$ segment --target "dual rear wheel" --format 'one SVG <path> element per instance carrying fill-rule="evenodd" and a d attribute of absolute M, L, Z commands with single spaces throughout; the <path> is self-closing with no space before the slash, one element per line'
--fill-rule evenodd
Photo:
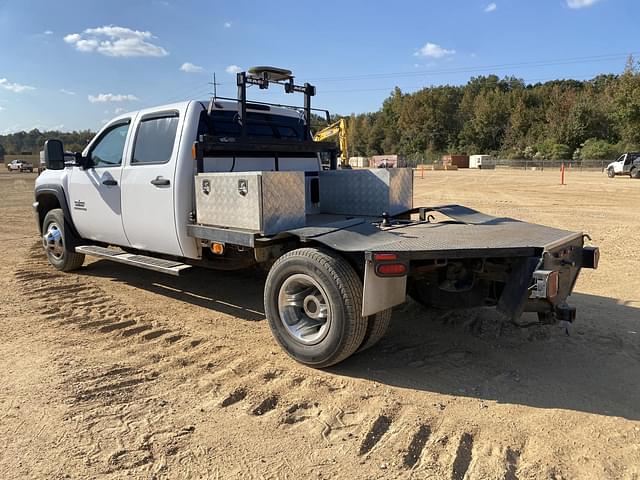
<path fill-rule="evenodd" d="M 302 248 L 289 252 L 278 259 L 269 272 L 264 293 L 265 310 L 271 330 L 276 340 L 289 355 L 301 363 L 318 368 L 326 367 L 336 364 L 357 352 L 369 348 L 382 338 L 390 323 L 391 309 L 366 317 L 362 317 L 362 282 L 354 269 L 346 260 L 327 251 L 313 248 Z"/>

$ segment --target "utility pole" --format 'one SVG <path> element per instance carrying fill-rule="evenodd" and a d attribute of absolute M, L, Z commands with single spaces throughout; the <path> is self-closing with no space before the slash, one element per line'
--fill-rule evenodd
<path fill-rule="evenodd" d="M 214 71 L 213 76 L 213 81 L 208 83 L 213 86 L 213 92 L 211 92 L 209 93 L 213 96 L 214 100 L 217 98 L 217 86 L 222 84 L 217 83 L 216 78 L 216 74 Z"/>

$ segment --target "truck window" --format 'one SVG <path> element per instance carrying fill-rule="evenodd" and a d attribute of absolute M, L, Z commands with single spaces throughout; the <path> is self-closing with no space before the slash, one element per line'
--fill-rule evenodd
<path fill-rule="evenodd" d="M 172 156 L 178 122 L 178 117 L 175 113 L 168 116 L 160 117 L 156 116 L 146 119 L 143 118 L 139 125 L 135 141 L 132 164 L 158 164 L 168 162 Z"/>
<path fill-rule="evenodd" d="M 91 159 L 93 167 L 104 167 L 121 165 L 125 142 L 129 127 L 129 123 L 117 125 L 106 131 L 98 141 L 91 151 Z"/>
<path fill-rule="evenodd" d="M 305 140 L 304 136 L 305 132 L 303 120 L 298 117 L 293 117 L 282 115 L 261 113 L 249 111 L 247 113 L 247 135 L 256 137 L 279 138 Z M 240 135 L 241 131 L 238 112 L 230 110 L 214 110 L 210 116 L 203 112 L 199 129 L 199 133 L 207 133 L 215 136 Z"/>

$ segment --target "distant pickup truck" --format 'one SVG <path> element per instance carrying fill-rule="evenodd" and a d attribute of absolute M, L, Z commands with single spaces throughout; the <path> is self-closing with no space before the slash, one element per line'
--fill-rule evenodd
<path fill-rule="evenodd" d="M 15 171 L 24 172 L 33 172 L 33 164 L 29 162 L 24 160 L 16 159 L 7 164 L 7 168 L 9 172 Z"/>
<path fill-rule="evenodd" d="M 387 331 L 393 307 L 406 301 L 407 294 L 423 305 L 443 309 L 495 306 L 507 320 L 516 321 L 524 311 L 537 313 L 543 322 L 573 322 L 577 310 L 567 303 L 581 268 L 597 268 L 599 248 L 584 245 L 584 234 L 510 219 L 493 217 L 459 205 L 420 207 L 413 206 L 413 169 L 338 169 L 336 145 L 312 140 L 310 99 L 315 93 L 315 86 L 294 84 L 290 72 L 266 67 L 237 75 L 238 99 L 194 100 L 122 114 L 106 124 L 84 150 L 68 163 L 60 140 L 46 141 L 43 155 L 47 168 L 36 180 L 34 210 L 46 255 L 53 268 L 67 272 L 81 267 L 86 255 L 179 276 L 195 266 L 215 270 L 231 270 L 258 266 L 268 272 L 264 292 L 264 311 L 275 339 L 288 354 L 301 363 L 318 368 L 330 366 L 374 345 Z M 302 92 L 305 96 L 304 108 L 246 101 L 247 85 L 267 88 L 271 82 L 285 86 L 285 92 Z M 320 163 L 325 153 L 330 159 L 328 171 Z"/>
<path fill-rule="evenodd" d="M 640 152 L 630 152 L 622 155 L 615 161 L 611 163 L 607 166 L 607 174 L 610 179 L 620 175 L 628 175 L 632 178 L 636 179 L 640 179 Z"/>

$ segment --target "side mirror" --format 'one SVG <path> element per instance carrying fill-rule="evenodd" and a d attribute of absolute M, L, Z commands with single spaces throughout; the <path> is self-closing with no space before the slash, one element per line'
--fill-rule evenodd
<path fill-rule="evenodd" d="M 47 169 L 56 170 L 61 170 L 65 168 L 64 161 L 64 151 L 63 144 L 60 140 L 54 139 L 50 139 L 45 142 L 44 149 L 44 162 Z"/>

